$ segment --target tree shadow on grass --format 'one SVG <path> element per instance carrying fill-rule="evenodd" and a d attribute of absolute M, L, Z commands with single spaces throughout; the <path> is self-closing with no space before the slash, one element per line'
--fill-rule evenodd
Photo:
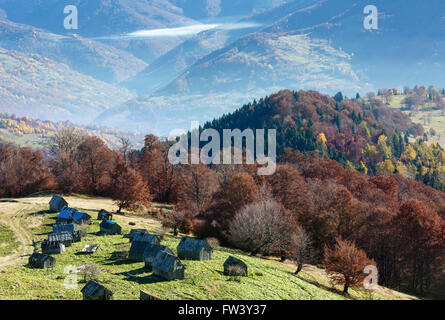
<path fill-rule="evenodd" d="M 128 272 L 119 273 L 119 275 L 124 275 L 127 277 L 123 280 L 134 282 L 142 285 L 143 284 L 153 284 L 157 283 L 168 282 L 168 281 L 153 274 L 142 276 L 136 274 L 133 272 L 139 272 L 140 269 Z M 139 274 L 142 274 L 147 273 L 147 270 L 144 269 L 142 273 Z"/>
<path fill-rule="evenodd" d="M 304 278 L 299 275 L 295 275 L 294 273 L 291 274 L 295 276 L 295 277 L 299 279 L 317 287 L 324 290 L 334 293 L 349 299 L 356 300 L 356 298 L 348 294 L 349 295 L 344 295 L 343 292 L 335 288 L 327 286 L 318 282 Z"/>
<path fill-rule="evenodd" d="M 131 260 L 127 259 L 123 259 L 125 260 L 107 260 L 111 262 L 105 263 L 105 265 L 114 266 L 128 265 L 132 264 L 141 263 L 138 261 Z"/>

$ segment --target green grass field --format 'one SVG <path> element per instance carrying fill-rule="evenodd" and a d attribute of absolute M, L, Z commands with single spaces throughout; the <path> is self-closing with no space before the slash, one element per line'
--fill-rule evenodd
<path fill-rule="evenodd" d="M 332 288 L 323 270 L 308 265 L 298 277 L 292 274 L 296 267 L 291 263 L 284 264 L 274 260 L 258 257 L 252 257 L 238 251 L 225 248 L 216 248 L 212 261 L 185 261 L 186 273 L 186 280 L 165 282 L 144 270 L 144 264 L 125 260 L 110 260 L 112 253 L 129 250 L 129 240 L 120 235 L 104 236 L 99 234 L 99 221 L 93 219 L 93 224 L 89 226 L 88 235 L 79 243 L 75 243 L 60 255 L 54 255 L 57 261 L 55 269 L 30 269 L 26 265 L 27 257 L 13 265 L 0 269 L 0 299 L 31 299 L 35 300 L 70 299 L 82 299 L 81 289 L 85 284 L 80 273 L 75 283 L 79 286 L 75 289 L 66 288 L 63 284 L 74 276 L 69 270 L 83 265 L 93 263 L 105 270 L 99 277 L 100 282 L 114 292 L 114 299 L 123 300 L 137 300 L 141 289 L 164 299 L 186 300 L 203 299 L 220 299 L 224 300 L 239 299 L 319 300 L 346 299 L 337 290 Z M 30 230 L 33 241 L 41 242 L 52 229 L 56 214 L 50 214 L 38 210 L 46 210 L 42 198 L 20 200 L 28 206 L 21 219 L 33 222 Z M 147 228 L 152 232 L 159 232 L 160 223 L 149 217 L 131 216 L 119 216 L 115 219 L 123 227 L 125 234 L 132 228 Z M 223 275 L 223 263 L 231 255 L 240 258 L 246 262 L 249 268 L 249 277 L 233 278 Z M 353 299 L 406 299 L 413 298 L 384 288 L 375 292 L 351 291 Z M 113 202 L 103 199 L 84 199 L 72 196 L 68 201 L 77 205 L 78 208 L 86 211 L 95 218 L 99 208 Z M 176 254 L 176 247 L 180 239 L 167 234 L 162 243 L 170 247 Z M 98 251 L 91 255 L 78 254 L 86 244 L 100 244 Z M 21 206 L 21 202 L 10 206 Z M 38 202 L 33 206 L 33 201 Z"/>
<path fill-rule="evenodd" d="M 8 256 L 9 255 L 19 248 L 20 244 L 16 239 L 14 233 L 11 229 L 6 226 L 2 225 L 0 225 L 0 257 Z"/>

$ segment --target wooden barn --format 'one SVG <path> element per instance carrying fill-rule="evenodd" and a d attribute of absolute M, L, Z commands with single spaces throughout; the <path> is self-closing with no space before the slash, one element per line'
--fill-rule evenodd
<path fill-rule="evenodd" d="M 45 254 L 59 254 L 65 251 L 65 247 L 63 243 L 58 241 L 54 242 L 51 242 L 47 240 L 44 240 L 41 245 L 42 253 Z"/>
<path fill-rule="evenodd" d="M 60 242 L 66 247 L 71 247 L 71 246 L 73 242 L 73 234 L 69 232 L 63 232 L 59 233 L 53 233 L 48 235 L 48 241 L 51 242 Z"/>
<path fill-rule="evenodd" d="M 174 254 L 169 247 L 160 245 L 161 244 L 149 243 L 145 248 L 145 250 L 143 254 L 143 260 L 145 264 L 145 268 L 149 271 L 152 271 L 152 265 L 154 260 L 159 252 L 165 252 L 174 255 Z"/>
<path fill-rule="evenodd" d="M 107 210 L 101 209 L 98 213 L 97 220 L 107 220 L 112 221 L 113 217 L 113 215 L 109 212 Z"/>
<path fill-rule="evenodd" d="M 91 224 L 91 216 L 86 213 L 78 211 L 76 211 L 73 215 L 72 217 L 73 223 L 80 225 L 81 224 Z"/>
<path fill-rule="evenodd" d="M 68 203 L 60 196 L 54 195 L 50 201 L 49 203 L 50 211 L 53 212 L 57 212 L 61 211 L 64 207 L 68 206 Z"/>
<path fill-rule="evenodd" d="M 71 224 L 73 221 L 72 217 L 77 210 L 73 208 L 65 207 L 64 207 L 58 215 L 57 218 L 57 224 Z"/>
<path fill-rule="evenodd" d="M 213 249 L 210 245 L 207 240 L 201 240 L 193 238 L 187 237 L 183 237 L 177 247 L 178 257 L 182 260 L 196 260 L 200 261 L 207 260 L 212 260 Z"/>
<path fill-rule="evenodd" d="M 103 220 L 100 224 L 100 229 L 101 233 L 107 234 L 110 235 L 117 235 L 122 233 L 122 229 L 120 225 L 113 221 L 105 220 Z"/>
<path fill-rule="evenodd" d="M 224 263 L 223 265 L 224 269 L 224 274 L 230 276 L 247 276 L 248 274 L 248 268 L 246 264 L 243 261 L 232 256 L 230 256 Z"/>
<path fill-rule="evenodd" d="M 146 242 L 151 243 L 160 244 L 161 240 L 162 239 L 158 236 L 153 234 L 146 233 L 142 234 L 138 233 L 129 241 L 132 242 L 138 241 L 141 242 Z"/>
<path fill-rule="evenodd" d="M 129 238 L 130 240 L 131 243 L 133 239 L 136 235 L 140 234 L 144 234 L 149 232 L 145 229 L 131 229 L 129 233 L 124 235 L 124 238 Z"/>
<path fill-rule="evenodd" d="M 133 241 L 130 248 L 128 258 L 131 260 L 142 262 L 143 260 L 143 255 L 146 248 L 150 243 L 149 242 L 139 241 Z"/>
<path fill-rule="evenodd" d="M 75 229 L 74 224 L 55 224 L 51 227 L 53 228 L 53 233 L 60 233 L 65 232 L 74 233 Z"/>
<path fill-rule="evenodd" d="M 84 287 L 81 291 L 83 296 L 83 300 L 112 300 L 113 298 L 113 294 L 110 290 L 94 281 L 89 281 Z"/>
<path fill-rule="evenodd" d="M 181 280 L 185 278 L 185 267 L 177 257 L 168 253 L 164 252 L 159 252 L 153 262 L 152 266 L 153 270 L 153 274 L 159 277 L 168 281 L 171 281 L 176 279 Z"/>
<path fill-rule="evenodd" d="M 32 268 L 40 268 L 38 269 L 52 268 L 54 267 L 56 263 L 56 259 L 46 254 L 36 253 L 34 253 L 30 256 L 29 261 L 29 266 Z"/>

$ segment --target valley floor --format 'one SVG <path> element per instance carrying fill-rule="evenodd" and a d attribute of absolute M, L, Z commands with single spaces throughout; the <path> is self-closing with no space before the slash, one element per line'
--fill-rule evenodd
<path fill-rule="evenodd" d="M 141 289 L 164 299 L 214 299 L 229 300 L 233 299 L 260 300 L 335 300 L 346 299 L 338 293 L 340 288 L 332 287 L 324 270 L 309 265 L 305 267 L 299 276 L 294 276 L 295 265 L 289 262 L 283 264 L 273 259 L 248 256 L 241 252 L 225 248 L 216 248 L 212 261 L 186 261 L 186 279 L 181 281 L 162 281 L 144 270 L 143 263 L 135 263 L 125 260 L 111 260 L 110 256 L 115 252 L 129 251 L 129 241 L 121 236 L 103 236 L 99 234 L 99 222 L 95 219 L 100 208 L 115 212 L 116 208 L 110 199 L 70 196 L 65 198 L 71 206 L 88 213 L 93 217 L 93 224 L 89 227 L 88 234 L 80 243 L 76 243 L 60 255 L 54 255 L 57 261 L 55 268 L 43 270 L 31 269 L 26 266 L 29 255 L 33 252 L 33 242 L 40 248 L 40 243 L 52 229 L 56 215 L 47 213 L 50 196 L 37 196 L 17 199 L 0 199 L 0 258 L 0 300 L 17 299 L 48 300 L 57 299 L 82 299 L 80 291 L 84 284 L 82 276 L 74 277 L 69 271 L 84 265 L 94 263 L 101 267 L 104 271 L 100 276 L 100 281 L 114 292 L 114 299 L 125 300 L 137 300 Z M 159 221 L 148 216 L 127 214 L 118 216 L 114 219 L 123 227 L 123 232 L 127 233 L 131 228 L 145 228 L 154 233 L 161 233 L 163 229 Z M 240 258 L 246 262 L 249 268 L 249 276 L 241 279 L 234 279 L 223 275 L 223 262 L 231 255 Z M 352 291 L 350 299 L 416 299 L 414 297 L 384 288 L 380 288 L 373 292 L 360 290 Z M 95 254 L 87 256 L 78 254 L 86 244 L 100 244 L 99 250 Z M 175 254 L 180 238 L 166 235 L 162 244 L 168 245 Z M 77 288 L 66 288 L 65 283 L 74 284 Z"/>

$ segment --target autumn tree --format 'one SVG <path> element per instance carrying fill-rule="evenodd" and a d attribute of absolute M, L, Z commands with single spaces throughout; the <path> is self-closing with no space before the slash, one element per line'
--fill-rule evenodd
<path fill-rule="evenodd" d="M 108 148 L 104 141 L 97 137 L 85 137 L 77 148 L 75 157 L 80 169 L 80 177 L 84 191 L 89 193 L 101 195 L 108 195 L 109 191 L 111 178 L 110 174 L 116 160 L 116 154 Z"/>
<path fill-rule="evenodd" d="M 179 232 L 183 232 L 183 233 L 187 234 L 193 230 L 193 222 L 194 214 L 184 208 L 184 210 L 180 210 L 169 212 L 160 211 L 158 218 L 159 217 L 164 228 L 169 228 L 173 229 L 174 236 L 178 236 Z"/>
<path fill-rule="evenodd" d="M 398 280 L 408 279 L 408 286 L 411 291 L 416 291 L 423 293 L 428 290 L 435 277 L 441 273 L 441 268 L 445 260 L 445 221 L 439 217 L 438 213 L 426 208 L 421 202 L 414 200 L 409 200 L 401 205 L 399 212 L 391 221 L 392 240 L 396 260 L 400 263 L 399 268 L 402 273 Z"/>
<path fill-rule="evenodd" d="M 54 187 L 54 181 L 52 176 L 47 168 L 42 154 L 38 151 L 33 151 L 29 148 L 24 148 L 16 146 L 12 144 L 0 144 L 0 194 L 10 197 L 15 196 L 23 196 L 35 192 L 41 191 L 46 188 L 50 188 Z"/>
<path fill-rule="evenodd" d="M 139 171 L 144 181 L 149 188 L 155 200 L 161 202 L 171 202 L 175 200 L 176 190 L 175 167 L 169 162 L 168 155 L 169 146 L 167 142 L 159 141 L 154 135 L 148 135 L 145 139 L 145 145 L 143 149 L 143 153 L 139 163 Z"/>
<path fill-rule="evenodd" d="M 344 286 L 343 293 L 348 295 L 348 289 L 352 287 L 360 287 L 363 283 L 365 276 L 364 270 L 367 265 L 375 265 L 374 261 L 369 259 L 364 251 L 357 248 L 353 242 L 344 241 L 340 238 L 338 238 L 334 247 L 333 248 L 325 247 L 323 261 L 326 266 L 326 270 L 333 283 L 335 284 Z"/>
<path fill-rule="evenodd" d="M 124 209 L 131 211 L 136 211 L 141 209 L 150 207 L 152 198 L 147 187 L 143 182 L 138 172 L 131 168 L 130 168 L 121 160 L 116 165 L 111 175 L 112 183 L 112 198 L 118 207 L 118 215 Z"/>
<path fill-rule="evenodd" d="M 186 208 L 196 211 L 196 214 L 202 212 L 210 206 L 213 194 L 217 191 L 217 180 L 215 171 L 203 164 L 199 164 L 197 165 L 188 165 L 178 170 L 177 176 L 178 196 L 178 206 L 181 208 Z"/>

